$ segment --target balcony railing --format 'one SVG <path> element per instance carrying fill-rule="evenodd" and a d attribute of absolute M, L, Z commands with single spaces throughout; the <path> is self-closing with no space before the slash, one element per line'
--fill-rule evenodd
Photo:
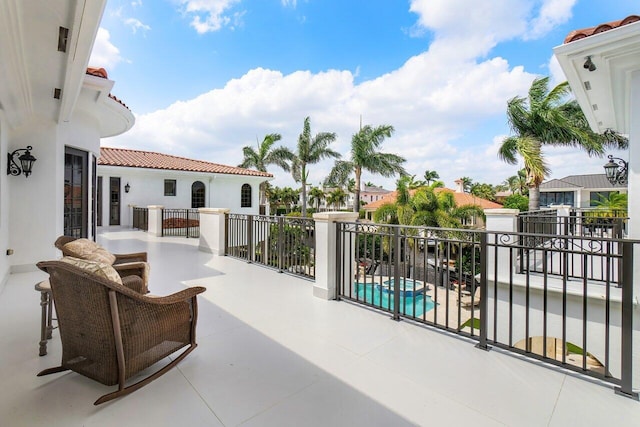
<path fill-rule="evenodd" d="M 199 237 L 199 213 L 198 209 L 162 209 L 162 236 L 180 236 L 196 238 Z"/>
<path fill-rule="evenodd" d="M 135 229 L 139 229 L 144 231 L 148 231 L 148 208 L 133 207 L 132 212 L 132 227 Z"/>
<path fill-rule="evenodd" d="M 518 267 L 524 255 L 526 266 L 531 266 L 532 242 L 550 242 L 558 235 L 515 232 L 503 233 L 472 230 L 457 230 L 343 222 L 336 225 L 336 248 L 338 297 L 387 312 L 395 319 L 403 318 L 437 327 L 477 340 L 480 348 L 495 346 L 619 385 L 620 394 L 634 396 L 631 384 L 633 317 L 633 254 L 640 242 L 602 237 L 582 236 L 569 244 L 535 244 L 540 260 L 559 259 L 566 266 L 574 259 L 573 270 L 564 267 L 561 274 L 552 270 L 553 263 L 541 262 L 538 269 Z"/>
<path fill-rule="evenodd" d="M 518 231 L 530 237 L 521 237 L 518 261 L 519 273 L 533 272 L 561 276 L 567 275 L 572 278 L 580 278 L 584 276 L 589 280 L 608 281 L 618 284 L 620 280 L 619 273 L 622 269 L 608 265 L 606 253 L 620 252 L 620 244 L 615 241 L 625 236 L 628 219 L 625 212 L 612 210 L 606 211 L 595 209 L 572 209 L 565 211 L 566 215 L 558 215 L 559 211 L 547 210 L 523 213 L 518 216 Z M 573 254 L 572 248 L 582 255 L 560 256 L 561 250 L 567 250 Z M 549 251 L 544 248 L 556 248 L 558 251 Z"/>
<path fill-rule="evenodd" d="M 236 214 L 227 214 L 225 218 L 225 232 L 226 238 L 225 255 L 273 268 L 280 271 L 311 279 L 315 279 L 315 221 L 308 218 Z"/>

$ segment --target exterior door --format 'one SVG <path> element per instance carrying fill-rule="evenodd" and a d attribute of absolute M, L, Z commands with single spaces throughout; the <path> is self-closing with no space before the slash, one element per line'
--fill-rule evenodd
<path fill-rule="evenodd" d="M 80 237 L 87 237 L 88 217 L 88 153 L 84 151 L 79 150 L 68 147 L 65 147 L 64 197 L 64 234 L 69 236 Z"/>
<path fill-rule="evenodd" d="M 120 177 L 110 177 L 110 218 L 109 225 L 120 225 Z"/>
<path fill-rule="evenodd" d="M 100 176 L 97 178 L 96 193 L 97 204 L 96 209 L 96 222 L 97 226 L 102 226 L 102 211 L 103 213 L 102 204 L 102 197 L 103 191 L 102 186 L 103 182 L 103 178 L 104 177 Z"/>
<path fill-rule="evenodd" d="M 198 208 L 205 207 L 205 185 L 201 181 L 197 181 L 192 184 L 191 207 L 194 208 Z"/>

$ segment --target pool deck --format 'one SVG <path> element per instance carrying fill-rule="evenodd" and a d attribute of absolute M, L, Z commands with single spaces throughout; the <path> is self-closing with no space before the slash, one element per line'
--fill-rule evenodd
<path fill-rule="evenodd" d="M 54 330 L 46 356 L 38 357 L 40 306 L 34 284 L 47 276 L 40 272 L 12 274 L 0 294 L 0 415 L 1 426 L 203 426 L 468 426 L 637 426 L 640 415 L 639 402 L 615 395 L 611 385 L 578 377 L 575 373 L 534 363 L 497 349 L 486 351 L 475 348 L 475 342 L 411 322 L 390 320 L 389 315 L 347 302 L 328 301 L 313 297 L 312 282 L 233 259 L 199 252 L 197 239 L 156 238 L 135 230 L 105 229 L 98 240 L 113 252 L 148 251 L 151 265 L 151 289 L 154 294 L 164 295 L 191 285 L 206 285 L 207 291 L 199 297 L 198 348 L 169 373 L 130 395 L 96 407 L 92 401 L 116 387 L 107 387 L 71 371 L 37 378 L 37 371 L 60 364 L 61 350 L 58 330 Z"/>

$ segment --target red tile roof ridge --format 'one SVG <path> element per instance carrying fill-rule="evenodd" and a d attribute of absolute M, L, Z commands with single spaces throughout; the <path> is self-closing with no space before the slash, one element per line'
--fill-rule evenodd
<path fill-rule="evenodd" d="M 100 147 L 101 154 L 98 160 L 98 165 L 110 166 L 129 167 L 196 172 L 252 176 L 270 178 L 274 175 L 265 172 L 220 164 L 206 161 L 155 152 L 132 149 L 105 147 Z"/>
<path fill-rule="evenodd" d="M 444 191 L 453 193 L 456 200 L 457 206 L 472 205 L 478 206 L 484 209 L 495 208 L 502 208 L 502 205 L 474 195 L 469 193 L 461 193 L 449 188 L 444 187 L 440 188 L 435 188 L 434 192 L 438 193 Z M 397 196 L 397 191 L 392 191 L 376 201 L 363 206 L 363 209 L 367 210 L 376 209 L 387 203 L 395 203 Z M 412 196 L 417 191 L 418 190 L 414 189 L 409 191 Z"/>
<path fill-rule="evenodd" d="M 105 79 L 108 79 L 108 75 L 107 71 L 103 68 L 89 67 L 87 67 L 86 72 L 86 74 Z M 130 110 L 128 106 L 121 100 L 116 97 L 117 96 L 110 94 L 109 92 L 108 97 L 117 102 L 121 105 Z"/>
<path fill-rule="evenodd" d="M 593 27 L 585 28 L 572 31 L 565 37 L 564 44 L 565 44 L 591 36 L 600 33 L 639 21 L 640 21 L 640 16 L 636 15 L 630 15 L 625 18 L 621 20 L 607 22 Z"/>

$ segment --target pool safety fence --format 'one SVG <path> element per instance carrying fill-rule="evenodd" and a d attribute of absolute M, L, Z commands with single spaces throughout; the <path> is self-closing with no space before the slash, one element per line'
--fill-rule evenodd
<path fill-rule="evenodd" d="M 640 242 L 599 236 L 580 236 L 581 244 L 537 244 L 555 239 L 558 235 L 517 232 L 497 232 L 461 229 L 446 229 L 352 222 L 339 222 L 336 228 L 336 267 L 337 299 L 346 300 L 388 313 L 395 320 L 405 319 L 425 324 L 473 339 L 483 350 L 493 346 L 616 384 L 618 394 L 638 398 L 632 389 L 633 293 L 633 258 Z M 576 260 L 573 270 L 552 271 L 550 262 L 541 262 L 554 258 L 568 265 L 570 259 Z M 539 268 L 520 268 L 523 256 L 525 265 L 531 265 L 533 253 L 537 253 Z"/>
<path fill-rule="evenodd" d="M 225 254 L 249 262 L 276 269 L 281 272 L 291 274 L 308 279 L 315 279 L 315 220 L 308 218 L 257 215 L 232 214 L 227 214 L 225 220 Z"/>

